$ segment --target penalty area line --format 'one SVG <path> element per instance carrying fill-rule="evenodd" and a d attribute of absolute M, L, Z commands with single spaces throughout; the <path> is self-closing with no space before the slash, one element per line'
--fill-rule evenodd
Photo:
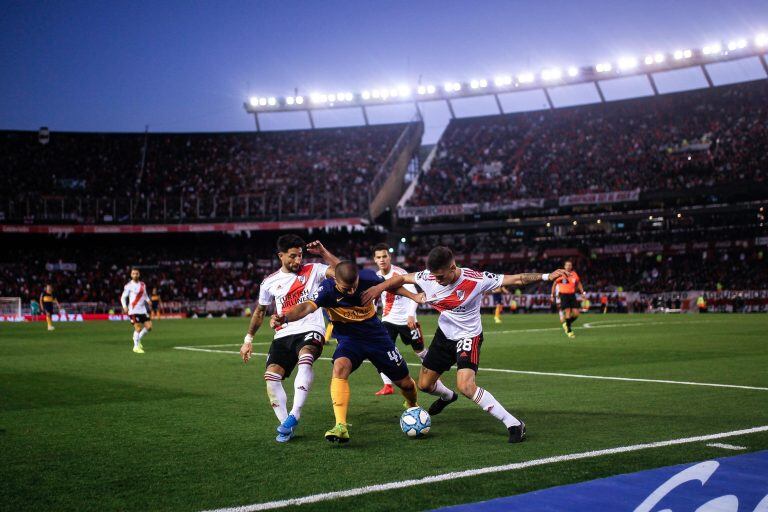
<path fill-rule="evenodd" d="M 768 387 L 763 387 L 728 384 L 695 382 L 658 379 L 653 379 L 576 374 L 552 372 L 531 371 L 496 368 L 487 368 L 483 367 L 481 371 L 486 372 L 503 373 L 566 378 L 574 378 L 592 380 L 603 380 L 625 382 L 634 382 L 692 386 L 737 389 L 764 391 L 768 391 Z M 212 349 L 184 346 L 178 346 L 173 348 L 179 350 L 214 353 L 233 354 L 239 355 L 239 351 Z M 262 356 L 266 357 L 269 354 L 253 352 L 252 356 Z M 420 367 L 422 363 L 406 363 L 412 367 Z M 332 358 L 326 357 L 320 357 L 319 360 L 332 361 Z M 370 363 L 370 361 L 365 360 L 364 363 Z"/>
<path fill-rule="evenodd" d="M 294 498 L 226 508 L 213 509 L 205 512 L 252 512 L 320 502 L 363 495 L 378 492 L 388 491 L 494 473 L 504 472 L 557 463 L 594 458 L 603 456 L 698 442 L 702 442 L 763 432 L 768 431 L 768 425 L 746 429 L 640 444 L 555 456 L 515 463 L 439 474 L 421 478 L 397 481 L 331 492 L 316 494 Z"/>

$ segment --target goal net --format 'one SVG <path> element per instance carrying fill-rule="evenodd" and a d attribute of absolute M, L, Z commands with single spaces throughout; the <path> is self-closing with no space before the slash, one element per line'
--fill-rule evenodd
<path fill-rule="evenodd" d="M 20 297 L 0 297 L 0 315 L 9 316 L 22 317 L 21 299 Z"/>

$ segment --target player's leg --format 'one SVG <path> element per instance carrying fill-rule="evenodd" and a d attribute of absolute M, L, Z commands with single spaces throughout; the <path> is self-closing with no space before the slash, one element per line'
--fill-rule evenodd
<path fill-rule="evenodd" d="M 292 407 L 289 414 L 277 429 L 278 433 L 288 436 L 298 424 L 302 409 L 310 391 L 314 378 L 313 363 L 321 355 L 324 342 L 322 335 L 316 332 L 309 332 L 297 336 L 294 342 L 294 351 L 298 351 L 297 367 L 297 374 L 294 380 L 294 397 Z"/>
<path fill-rule="evenodd" d="M 415 383 L 409 374 L 408 366 L 395 344 L 389 337 L 378 340 L 372 340 L 365 348 L 365 355 L 367 359 L 371 361 L 378 371 L 384 374 L 396 385 L 400 388 L 401 392 L 405 399 L 405 404 L 406 408 L 415 407 L 417 403 L 417 393 Z"/>
<path fill-rule="evenodd" d="M 136 315 L 130 315 L 133 332 L 132 336 L 133 344 L 133 353 L 143 354 L 144 351 L 140 344 L 139 334 L 142 328 L 142 323 L 137 319 Z"/>
<path fill-rule="evenodd" d="M 418 389 L 439 398 L 431 404 L 428 410 L 430 415 L 440 414 L 446 406 L 457 400 L 458 396 L 454 391 L 450 389 L 440 380 L 440 376 L 455 363 L 455 345 L 446 337 L 439 328 L 436 332 L 422 365 L 419 376 Z"/>
<path fill-rule="evenodd" d="M 569 303 L 567 304 L 566 315 L 566 332 L 569 338 L 575 338 L 575 333 L 573 332 L 572 325 L 578 317 L 578 308 L 574 306 L 569 298 Z"/>
<path fill-rule="evenodd" d="M 143 346 L 141 342 L 144 337 L 148 334 L 148 332 L 152 330 L 152 320 L 148 319 L 142 323 L 142 327 L 138 333 L 138 345 L 143 351 Z"/>
<path fill-rule="evenodd" d="M 525 436 L 525 426 L 523 422 L 516 418 L 503 407 L 490 392 L 478 386 L 475 380 L 479 362 L 479 355 L 482 342 L 482 335 L 475 337 L 457 341 L 457 387 L 462 394 L 477 404 L 484 410 L 502 422 L 508 430 L 509 436 L 509 442 L 521 442 Z"/>
<path fill-rule="evenodd" d="M 350 437 L 348 428 L 347 416 L 351 392 L 350 393 L 349 377 L 352 372 L 360 363 L 344 355 L 344 351 L 337 356 L 335 355 L 330 389 L 335 419 L 335 426 L 325 433 L 325 439 L 331 442 L 347 443 Z"/>
<path fill-rule="evenodd" d="M 394 393 L 393 384 L 392 380 L 383 372 L 378 372 L 381 378 L 383 383 L 383 387 L 374 394 L 377 396 L 382 396 L 391 395 Z M 388 322 L 382 322 L 382 324 L 385 328 L 393 344 L 395 343 L 398 335 L 398 330 L 396 326 Z"/>
<path fill-rule="evenodd" d="M 494 296 L 495 310 L 494 317 L 495 323 L 502 323 L 501 316 L 503 309 L 503 305 L 501 301 L 498 297 Z"/>
<path fill-rule="evenodd" d="M 264 376 L 267 394 L 269 398 L 271 406 L 278 420 L 281 424 L 288 417 L 287 404 L 287 396 L 283 386 L 283 380 L 289 377 L 298 362 L 298 355 L 290 348 L 293 341 L 292 336 L 287 336 L 280 338 L 275 338 L 271 343 L 265 365 L 265 371 Z"/>
<path fill-rule="evenodd" d="M 414 329 L 410 329 L 407 325 L 401 326 L 399 330 L 401 338 L 406 345 L 410 345 L 415 355 L 419 358 L 422 364 L 429 350 L 425 346 L 423 335 L 420 324 L 417 322 Z"/>

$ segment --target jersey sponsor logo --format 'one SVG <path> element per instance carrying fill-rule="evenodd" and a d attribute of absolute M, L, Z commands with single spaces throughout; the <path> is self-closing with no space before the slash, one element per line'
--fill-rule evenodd
<path fill-rule="evenodd" d="M 305 286 L 313 269 L 311 265 L 305 265 L 300 269 L 299 273 L 288 291 L 283 297 L 279 299 L 280 304 L 284 313 L 288 311 L 295 306 L 308 300 L 309 298 L 309 290 L 307 290 Z"/>
<path fill-rule="evenodd" d="M 477 285 L 477 281 L 469 280 L 465 280 L 459 284 L 449 296 L 439 301 L 432 304 L 432 307 L 438 311 L 452 310 L 457 312 L 464 311 L 463 302 L 470 297 Z"/>

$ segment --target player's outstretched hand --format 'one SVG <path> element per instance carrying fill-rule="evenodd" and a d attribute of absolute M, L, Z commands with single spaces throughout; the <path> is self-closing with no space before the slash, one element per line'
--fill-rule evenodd
<path fill-rule="evenodd" d="M 252 343 L 248 342 L 244 342 L 240 349 L 240 353 L 242 360 L 243 358 L 244 363 L 248 363 L 251 357 L 252 353 L 253 347 Z"/>
<path fill-rule="evenodd" d="M 272 329 L 276 329 L 281 326 L 284 322 L 282 317 L 278 316 L 275 312 L 270 318 L 270 326 Z"/>
<path fill-rule="evenodd" d="M 378 297 L 380 296 L 383 291 L 377 286 L 369 288 L 362 293 L 360 299 L 362 307 L 369 304 Z"/>
<path fill-rule="evenodd" d="M 560 278 L 569 276 L 569 273 L 564 269 L 558 269 L 548 274 L 550 275 L 549 276 L 549 281 L 554 281 Z"/>
<path fill-rule="evenodd" d="M 309 253 L 316 255 L 320 255 L 325 252 L 325 248 L 319 240 L 315 240 L 307 244 L 306 248 Z"/>
<path fill-rule="evenodd" d="M 407 324 L 408 328 L 412 330 L 417 329 L 418 325 L 417 321 L 416 321 L 415 317 L 411 316 L 407 316 Z"/>

